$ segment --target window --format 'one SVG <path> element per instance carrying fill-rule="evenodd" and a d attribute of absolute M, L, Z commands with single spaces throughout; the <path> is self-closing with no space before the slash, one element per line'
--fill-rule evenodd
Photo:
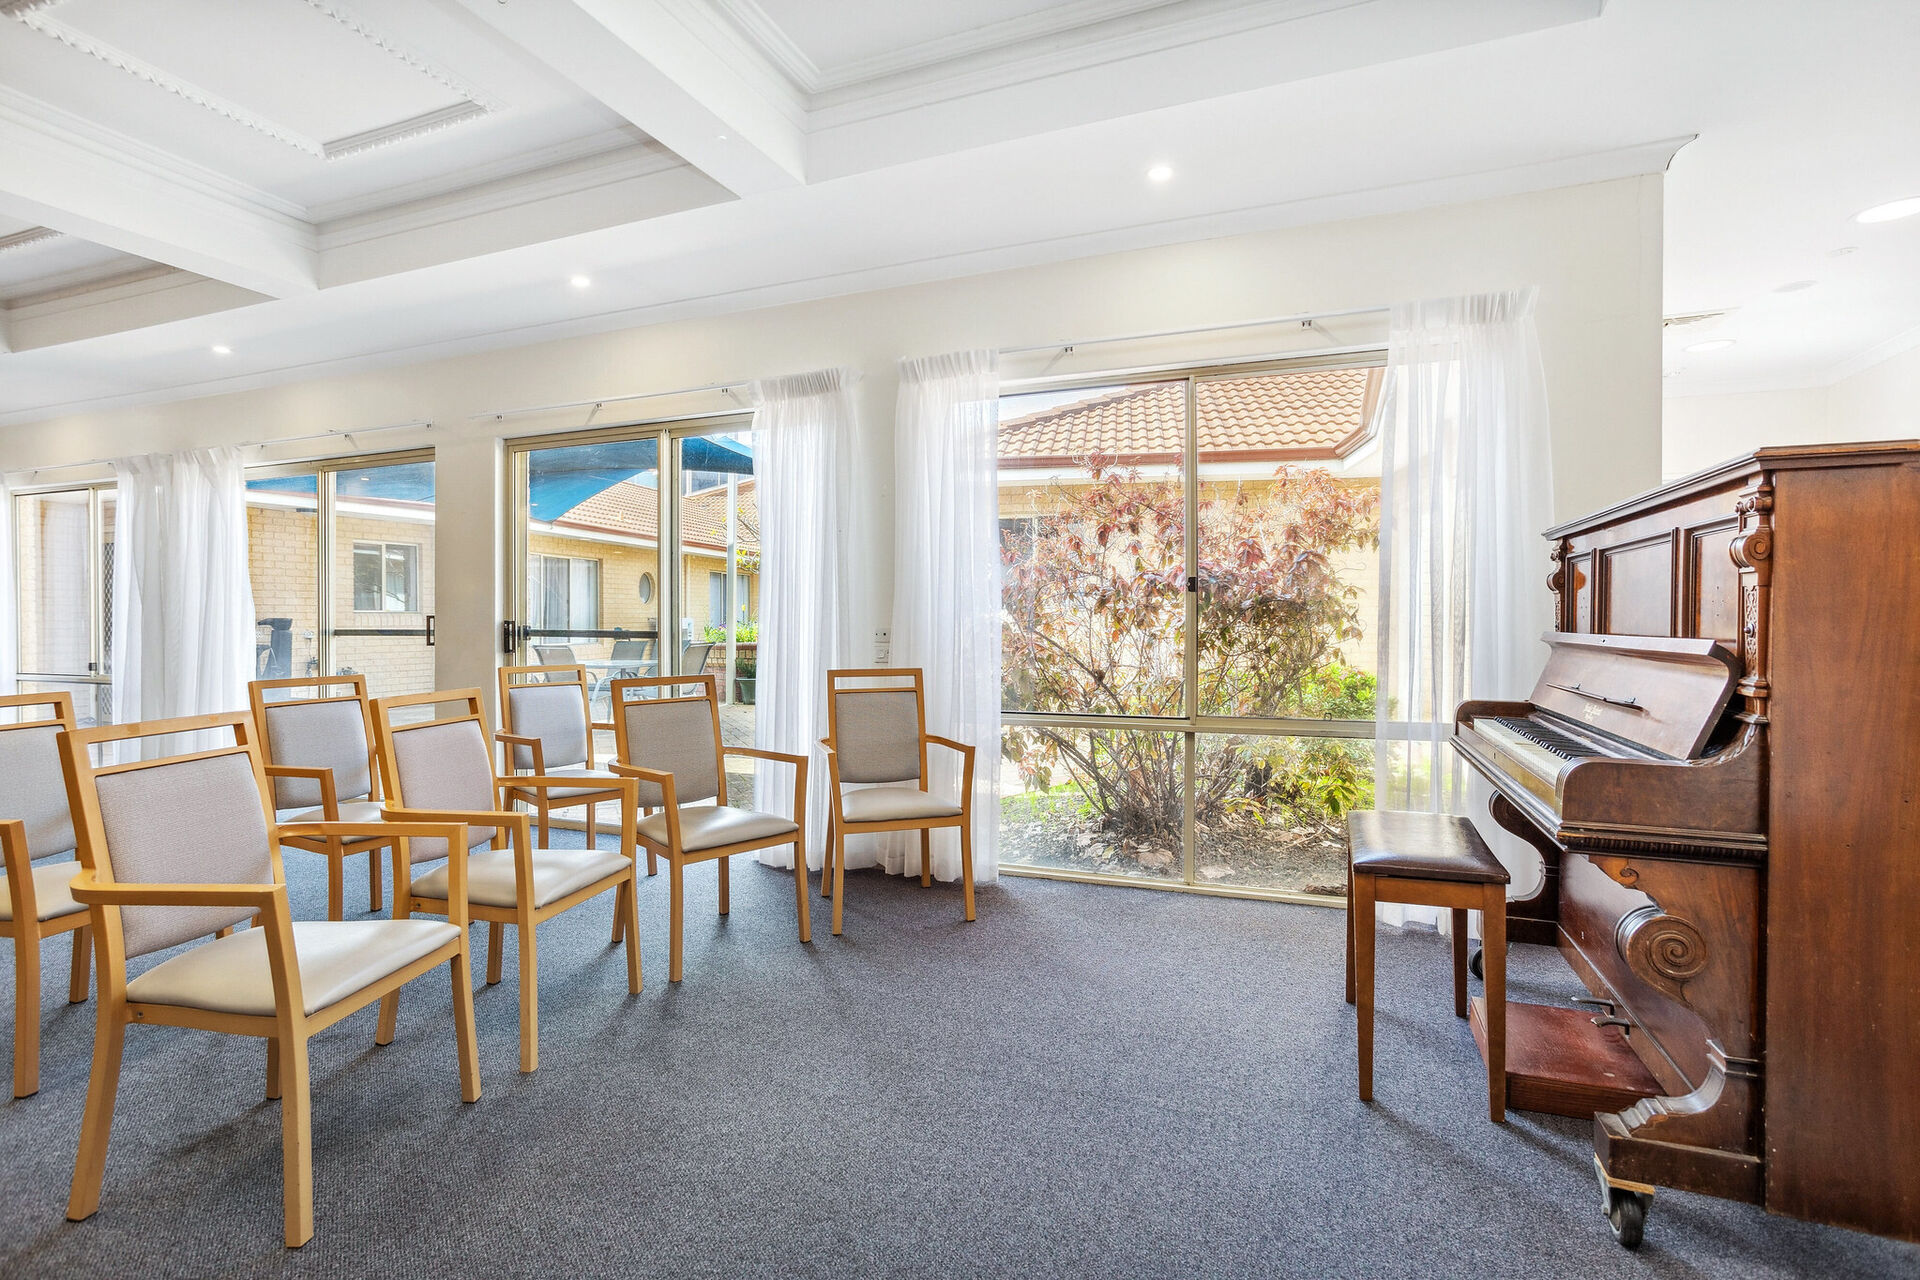
<path fill-rule="evenodd" d="M 17 693 L 66 692 L 72 694 L 77 720 L 83 725 L 111 722 L 112 585 L 115 493 L 108 485 L 21 494 L 13 502 L 18 658 Z"/>
<path fill-rule="evenodd" d="M 355 542 L 353 549 L 354 608 L 358 612 L 419 612 L 419 545 L 413 544 Z"/>
<path fill-rule="evenodd" d="M 528 595 L 529 626 L 538 629 L 592 631 L 600 626 L 600 561 L 596 559 L 540 554 L 536 553 L 528 557 L 529 588 Z M 581 636 L 580 641 L 592 640 L 590 636 Z"/>
<path fill-rule="evenodd" d="M 1004 858 L 1061 873 L 1299 896 L 1344 893 L 1343 813 L 1370 803 L 1372 789 L 1373 649 L 1368 637 L 1377 572 L 1378 484 L 1370 431 L 1382 372 L 1377 356 L 1170 375 L 1149 380 L 1008 395 L 1001 401 L 999 510 L 1003 566 Z"/>

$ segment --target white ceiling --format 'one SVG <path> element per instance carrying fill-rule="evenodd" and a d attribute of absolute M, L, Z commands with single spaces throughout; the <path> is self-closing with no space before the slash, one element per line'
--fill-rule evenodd
<path fill-rule="evenodd" d="M 1657 169 L 1685 138 L 1667 181 L 1667 310 L 1730 312 L 1670 344 L 1669 392 L 1821 384 L 1920 335 L 1920 219 L 1865 228 L 1849 221 L 1860 207 L 1920 192 L 1911 121 L 1920 118 L 1920 6 L 1895 0 L 1816 6 L 1776 0 L 1122 0 L 837 0 L 172 0 L 0 0 L 0 423 L 80 408 L 205 393 L 345 368 L 1197 237 L 1386 211 Z M 1705 335 L 1738 343 L 1710 356 L 1678 351 Z M 1143 179 L 1157 161 L 1177 170 L 1164 186 Z M 5 247 L 36 227 L 64 233 Z"/>

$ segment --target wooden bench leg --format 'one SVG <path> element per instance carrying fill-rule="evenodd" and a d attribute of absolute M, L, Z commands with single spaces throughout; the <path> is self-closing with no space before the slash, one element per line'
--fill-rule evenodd
<path fill-rule="evenodd" d="M 1467 961 L 1468 957 L 1468 908 L 1451 908 L 1454 1008 L 1455 1016 L 1465 1019 L 1468 1015 Z"/>
<path fill-rule="evenodd" d="M 1375 892 L 1374 877 L 1357 873 L 1353 878 L 1352 904 L 1358 1039 L 1358 1077 L 1359 1099 L 1364 1102 L 1371 1101 L 1373 1092 L 1373 1053 L 1375 917 Z"/>
<path fill-rule="evenodd" d="M 1506 1023 L 1506 916 L 1505 885 L 1486 885 L 1483 912 L 1483 963 L 1485 978 L 1486 1041 L 1489 1090 L 1489 1115 L 1494 1123 L 1504 1123 L 1506 1107 L 1505 1037 Z"/>

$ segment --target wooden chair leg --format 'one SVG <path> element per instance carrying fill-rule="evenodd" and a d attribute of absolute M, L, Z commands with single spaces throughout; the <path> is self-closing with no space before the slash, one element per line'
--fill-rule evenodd
<path fill-rule="evenodd" d="M 682 981 L 683 961 L 684 905 L 684 866 L 680 857 L 669 855 L 670 906 L 670 982 L 676 983 Z"/>
<path fill-rule="evenodd" d="M 794 843 L 794 868 L 799 938 L 802 943 L 810 943 L 810 889 L 804 837 L 804 833 L 797 833 Z"/>
<path fill-rule="evenodd" d="M 729 915 L 730 908 L 730 858 L 724 856 L 718 860 L 718 911 L 721 916 Z"/>
<path fill-rule="evenodd" d="M 1354 880 L 1350 861 L 1347 869 L 1346 896 L 1345 941 L 1345 1001 L 1351 1005 L 1356 1002 L 1355 979 L 1355 957 L 1354 946 L 1356 913 L 1354 901 Z"/>
<path fill-rule="evenodd" d="M 836 823 L 833 815 L 829 813 L 820 884 L 820 893 L 823 898 L 832 898 L 831 885 L 834 862 L 834 852 L 836 845 Z"/>
<path fill-rule="evenodd" d="M 73 931 L 72 942 L 72 956 L 68 999 L 69 1003 L 83 1003 L 88 997 L 92 952 L 92 929 L 89 923 Z"/>
<path fill-rule="evenodd" d="M 265 1098 L 270 1101 L 279 1100 L 282 1096 L 281 1051 L 280 1040 L 276 1037 L 268 1037 L 266 1043 L 266 1077 Z"/>
<path fill-rule="evenodd" d="M 597 849 L 598 834 L 596 816 L 596 805 L 590 802 L 585 807 L 585 839 L 586 849 Z"/>
<path fill-rule="evenodd" d="M 450 964 L 457 1050 L 462 1098 L 465 1102 L 476 1102 L 482 1094 L 478 1067 L 476 1029 L 470 968 L 471 958 L 467 940 L 463 934 L 458 952 Z"/>
<path fill-rule="evenodd" d="M 376 848 L 368 851 L 369 893 L 370 912 L 378 912 L 384 907 L 384 885 L 381 867 L 382 849 Z"/>
<path fill-rule="evenodd" d="M 488 985 L 499 984 L 502 976 L 504 925 L 501 921 L 493 920 L 488 922 L 488 955 L 486 981 Z"/>
<path fill-rule="evenodd" d="M 1358 1036 L 1358 1083 L 1360 1101 L 1371 1101 L 1373 1094 L 1373 1067 L 1375 926 L 1375 893 L 1373 876 L 1354 875 L 1354 914 L 1355 971 Z"/>
<path fill-rule="evenodd" d="M 23 1098 L 36 1093 L 39 1086 L 41 969 L 41 939 L 31 922 L 23 922 L 13 939 L 15 958 L 15 1002 L 13 1097 Z"/>
<path fill-rule="evenodd" d="M 931 886 L 931 829 L 923 828 L 920 831 L 920 880 L 923 888 Z"/>
<path fill-rule="evenodd" d="M 344 917 L 344 897 L 343 880 L 344 876 L 343 855 L 331 845 L 339 843 L 335 841 L 330 843 L 327 854 L 328 870 L 328 920 L 333 921 L 341 921 Z"/>
<path fill-rule="evenodd" d="M 971 823 L 970 819 L 959 826 L 961 861 L 961 876 L 965 919 L 970 923 L 976 920 L 973 863 L 971 845 Z"/>
<path fill-rule="evenodd" d="M 1465 1019 L 1468 1015 L 1467 963 L 1468 955 L 1468 910 L 1464 908 L 1452 908 L 1450 912 L 1452 943 L 1454 1009 L 1456 1016 Z"/>
<path fill-rule="evenodd" d="M 309 1242 L 314 1231 L 311 1136 L 310 1083 L 307 1044 L 304 1034 L 295 1031 L 281 1046 L 285 1244 L 292 1249 Z"/>
<path fill-rule="evenodd" d="M 630 994 L 639 994 L 643 988 L 637 912 L 637 881 L 629 880 L 622 884 L 622 896 L 617 898 L 617 905 L 624 908 L 626 953 Z"/>
<path fill-rule="evenodd" d="M 610 945 L 615 946 L 619 945 L 622 941 L 625 928 L 625 913 L 622 902 L 616 898 L 612 924 Z"/>
<path fill-rule="evenodd" d="M 543 849 L 550 848 L 550 832 L 551 810 L 544 799 L 537 806 L 539 834 L 539 847 Z"/>
<path fill-rule="evenodd" d="M 83 1221 L 97 1210 L 101 1194 L 106 1153 L 116 1099 L 127 1021 L 122 1003 L 99 1001 L 93 1059 L 67 1214 L 69 1221 Z"/>
<path fill-rule="evenodd" d="M 530 916 L 523 915 L 518 924 L 519 959 L 520 1047 L 521 1071 L 526 1074 L 535 1071 L 538 1065 L 538 1003 L 536 926 Z"/>
<path fill-rule="evenodd" d="M 1482 923 L 1486 1021 L 1486 1050 L 1489 1086 L 1489 1114 L 1493 1122 L 1504 1123 L 1506 1106 L 1505 1042 L 1506 1038 L 1506 910 L 1504 886 L 1495 884 L 1486 887 Z"/>
<path fill-rule="evenodd" d="M 832 915 L 832 935 L 841 936 L 843 926 L 845 838 L 844 831 L 835 829 L 829 846 L 833 872 Z"/>
<path fill-rule="evenodd" d="M 384 1046 L 392 1043 L 396 1033 L 400 991 L 396 988 L 381 999 L 375 1041 L 376 1045 Z"/>

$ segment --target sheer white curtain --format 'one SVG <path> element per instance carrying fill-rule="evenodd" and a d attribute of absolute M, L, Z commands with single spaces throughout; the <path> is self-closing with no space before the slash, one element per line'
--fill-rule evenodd
<path fill-rule="evenodd" d="M 896 418 L 895 469 L 896 550 L 893 631 L 894 663 L 924 669 L 928 731 L 976 747 L 972 845 L 975 884 L 997 880 L 998 778 L 1001 692 L 1000 593 L 997 486 L 998 378 L 995 353 L 983 350 L 901 362 Z M 957 832 L 940 831 L 933 836 L 932 873 L 944 882 L 961 875 Z M 886 871 L 919 873 L 920 842 L 915 838 L 888 841 L 880 859 Z M 932 790 L 951 796 L 959 786 L 959 762 L 952 752 L 937 748 L 929 753 Z"/>
<path fill-rule="evenodd" d="M 762 561 L 760 573 L 759 692 L 755 729 L 756 747 L 802 755 L 810 760 L 807 811 L 809 865 L 820 867 L 827 823 L 827 775 L 816 745 L 826 732 L 825 671 L 844 662 L 854 634 L 844 518 L 853 499 L 852 470 L 857 447 L 854 371 L 842 368 L 754 382 L 751 391 Z M 790 765 L 757 764 L 756 801 L 768 811 L 786 813 L 794 785 Z M 768 865 L 790 866 L 791 852 L 783 848 L 763 851 L 759 858 Z"/>
<path fill-rule="evenodd" d="M 244 470 L 239 450 L 223 448 L 144 456 L 117 460 L 111 656 L 113 716 L 117 723 L 238 710 L 247 707 L 247 683 L 254 673 L 254 617 L 249 574 Z M 148 750 L 179 750 L 188 744 L 155 743 Z"/>
<path fill-rule="evenodd" d="M 1547 652 L 1537 637 L 1551 625 L 1544 530 L 1552 521 L 1548 407 L 1533 315 L 1536 290 L 1524 290 L 1405 304 L 1393 308 L 1379 422 L 1382 462 L 1375 804 L 1381 808 L 1447 812 L 1468 815 L 1513 871 L 1518 893 L 1536 873 L 1534 856 L 1494 826 L 1486 811 L 1487 794 L 1445 744 L 1457 704 L 1471 698 L 1525 697 Z M 1382 906 L 1381 917 L 1393 923 L 1439 920 L 1435 909 Z"/>

